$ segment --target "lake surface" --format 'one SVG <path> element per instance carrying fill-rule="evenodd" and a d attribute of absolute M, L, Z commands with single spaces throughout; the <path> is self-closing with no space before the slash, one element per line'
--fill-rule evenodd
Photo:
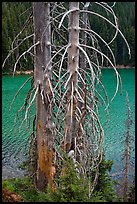
<path fill-rule="evenodd" d="M 135 139 L 135 69 L 119 69 L 119 72 L 122 79 L 122 95 L 120 95 L 120 90 L 118 93 L 111 104 L 109 110 L 110 118 L 107 124 L 104 124 L 105 137 L 104 140 L 104 145 L 107 159 L 111 159 L 115 161 L 114 162 L 112 169 L 112 175 L 121 178 L 123 169 L 124 169 L 125 165 L 125 161 L 123 156 L 124 154 L 125 142 L 125 138 L 127 131 L 126 123 L 127 117 L 127 111 L 128 113 L 126 98 L 126 93 L 127 91 L 131 110 L 131 159 L 134 163 L 134 165 L 129 168 L 130 173 L 129 171 L 130 179 L 135 172 Z M 104 70 L 103 71 L 103 82 L 108 94 L 108 97 L 111 99 L 113 96 L 115 90 L 114 88 L 116 84 L 116 80 L 114 76 L 114 72 L 115 71 L 106 69 Z"/>
<path fill-rule="evenodd" d="M 26 158 L 28 147 L 28 143 L 29 137 L 31 133 L 32 128 L 28 129 L 25 122 L 19 130 L 20 123 L 17 119 L 15 122 L 16 111 L 17 112 L 23 104 L 29 88 L 30 88 L 30 80 L 26 85 L 21 91 L 18 95 L 12 108 L 9 112 L 10 105 L 13 98 L 16 93 L 22 84 L 26 81 L 29 76 L 15 76 L 14 78 L 11 76 L 3 76 L 2 79 L 2 162 L 3 168 L 8 168 L 14 171 L 18 171 L 18 167 Z M 122 96 L 119 91 L 114 100 L 110 105 L 109 112 L 109 120 L 106 124 L 106 114 L 102 109 L 100 112 L 101 116 L 100 117 L 105 132 L 104 141 L 104 147 L 107 159 L 111 159 L 114 160 L 114 163 L 111 174 L 115 177 L 115 176 L 120 177 L 123 168 L 125 163 L 122 157 L 124 153 L 124 140 L 127 130 L 126 125 L 127 115 L 126 94 L 126 90 L 128 93 L 131 111 L 132 122 L 131 127 L 132 149 L 136 148 L 135 147 L 134 138 L 135 140 L 135 69 L 118 69 L 122 79 Z M 116 83 L 116 78 L 113 69 L 102 69 L 102 77 L 103 83 L 106 89 L 109 99 L 113 97 L 115 91 Z M 134 175 L 134 164 L 130 169 L 130 175 Z M 32 117 L 31 119 L 33 119 L 35 107 L 35 103 L 33 106 Z M 132 151 L 131 156 L 132 161 L 134 161 L 134 151 Z"/>

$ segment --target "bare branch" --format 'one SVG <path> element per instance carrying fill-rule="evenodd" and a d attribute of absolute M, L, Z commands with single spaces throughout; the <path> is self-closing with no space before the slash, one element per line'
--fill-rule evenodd
<path fill-rule="evenodd" d="M 115 59 L 115 57 L 112 50 L 109 46 L 110 45 L 107 45 L 111 43 L 106 43 L 106 42 L 102 37 L 92 30 L 87 29 L 83 28 L 85 29 L 82 28 L 78 28 L 81 30 L 88 31 L 94 33 L 98 38 L 102 40 L 103 43 L 104 41 L 104 43 L 107 47 L 112 55 L 114 63 L 115 64 L 116 64 Z"/>
<path fill-rule="evenodd" d="M 21 90 L 32 77 L 32 76 L 28 78 L 19 89 L 15 95 L 11 103 L 9 111 L 10 111 L 15 100 L 17 96 Z"/>
<path fill-rule="evenodd" d="M 117 80 L 116 90 L 113 97 L 112 96 L 111 103 L 115 97 L 117 93 L 119 84 L 119 80 L 120 76 L 115 67 L 111 61 L 106 55 L 95 48 L 93 47 L 81 44 L 79 45 L 82 46 L 83 46 L 94 50 L 104 56 L 109 62 L 114 69 L 116 74 Z M 119 78 L 118 79 L 118 77 L 119 77 Z"/>
<path fill-rule="evenodd" d="M 32 18 L 32 11 L 24 24 L 23 28 L 22 29 L 17 35 L 14 39 L 12 43 L 12 47 L 11 45 L 13 51 L 14 48 L 13 46 L 15 41 L 19 36 L 20 34 L 21 36 L 21 34 L 25 29 L 28 24 L 28 23 Z"/>
<path fill-rule="evenodd" d="M 122 33 L 117 26 L 113 24 L 113 23 L 103 16 L 95 12 L 89 11 L 85 10 L 87 11 L 83 10 L 80 10 L 80 12 L 85 12 L 98 16 L 103 19 L 105 20 L 115 28 L 116 28 L 124 40 L 127 46 L 128 50 L 129 57 L 130 55 L 131 57 L 131 53 L 130 48 L 126 39 Z"/>
<path fill-rule="evenodd" d="M 35 99 L 39 89 L 39 87 L 38 85 L 34 94 L 33 98 L 29 104 L 29 105 L 26 110 L 25 116 L 19 128 L 19 130 L 22 126 L 24 122 L 27 118 L 27 116 L 31 106 L 32 106 L 32 104 Z"/>
<path fill-rule="evenodd" d="M 21 58 L 23 56 L 27 53 L 29 53 L 31 49 L 40 43 L 39 41 L 33 45 L 27 50 L 20 55 L 16 62 L 14 66 L 13 76 L 14 76 L 16 69 L 17 64 Z"/>
<path fill-rule="evenodd" d="M 52 56 L 50 60 L 47 64 L 44 72 L 45 73 L 47 68 L 54 58 L 68 45 L 63 46 L 58 52 L 57 50 L 57 52 L 53 57 Z M 51 67 L 51 69 L 52 69 L 52 68 Z"/>
<path fill-rule="evenodd" d="M 67 11 L 63 16 L 58 27 L 60 30 L 60 28 L 65 17 L 71 12 L 75 11 L 79 11 L 79 9 L 75 8 L 74 9 Z"/>
<path fill-rule="evenodd" d="M 18 46 L 15 47 L 11 50 L 9 52 L 2 65 L 2 69 L 3 69 L 7 60 L 14 51 L 27 39 L 35 35 L 33 34 L 32 34 L 28 36 L 23 39 L 18 45 Z"/>
<path fill-rule="evenodd" d="M 115 22 L 117 28 L 118 28 L 117 18 L 112 8 L 112 6 L 111 8 L 108 4 L 104 4 L 106 5 L 106 7 L 100 3 L 98 2 L 94 2 L 97 4 L 104 8 L 104 9 L 108 11 L 113 15 Z M 118 29 L 116 29 L 115 35 L 114 36 L 110 42 L 107 44 L 111 44 L 114 40 L 116 37 L 118 33 Z M 102 3 L 103 3 L 103 2 L 102 1 Z M 108 8 L 107 9 L 107 7 L 108 7 Z"/>

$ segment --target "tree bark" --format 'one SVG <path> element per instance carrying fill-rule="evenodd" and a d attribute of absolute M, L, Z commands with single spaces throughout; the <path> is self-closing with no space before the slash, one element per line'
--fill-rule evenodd
<path fill-rule="evenodd" d="M 35 77 L 35 85 L 38 89 L 38 93 L 36 99 L 36 127 L 37 149 L 37 154 L 38 158 L 37 165 L 37 174 L 36 185 L 39 190 L 45 190 L 49 185 L 53 188 L 53 178 L 55 174 L 55 167 L 53 163 L 55 158 L 54 143 L 54 135 L 53 130 L 54 126 L 53 119 L 51 111 L 51 106 L 50 102 L 52 98 L 51 87 L 52 86 L 51 81 L 51 64 L 47 65 L 51 57 L 51 39 L 50 41 L 51 35 L 51 30 L 50 26 L 45 30 L 49 22 L 50 18 L 49 14 L 50 10 L 50 4 L 47 2 L 33 2 L 34 20 L 35 43 L 39 41 L 41 43 L 35 47 L 35 69 L 34 73 Z"/>
<path fill-rule="evenodd" d="M 74 149 L 75 143 L 74 139 L 75 140 L 77 128 L 76 115 L 75 115 L 77 104 L 76 90 L 77 86 L 77 72 L 79 60 L 79 50 L 77 46 L 79 43 L 79 11 L 77 10 L 70 12 L 69 19 L 69 42 L 70 46 L 68 49 L 68 67 L 69 73 L 71 76 L 69 83 L 67 88 L 68 88 L 67 98 L 66 105 L 65 128 L 65 139 L 64 137 L 65 142 L 65 146 L 66 152 L 69 152 L 70 149 Z M 79 2 L 70 2 L 69 7 L 70 10 L 75 9 L 79 9 Z"/>
<path fill-rule="evenodd" d="M 84 53 L 82 52 L 81 51 L 79 61 L 80 67 L 82 71 L 81 75 L 84 81 L 86 81 L 85 75 L 85 71 L 87 68 L 87 59 L 85 57 Z M 79 149 L 83 149 L 82 140 L 83 140 L 82 136 L 83 132 L 82 134 L 82 128 L 84 124 L 84 118 L 83 116 L 81 123 L 81 127 L 79 124 L 78 131 L 78 139 L 77 144 L 79 147 Z M 84 14 L 83 12 L 82 19 L 83 21 L 81 27 L 85 28 L 86 29 L 87 29 L 88 21 L 88 17 L 86 11 Z M 84 89 L 84 95 L 82 91 L 80 91 L 80 93 L 86 104 L 86 84 L 85 86 L 81 80 L 79 86 L 80 86 L 83 91 Z M 81 33 L 81 38 L 82 40 L 81 44 L 83 44 L 87 45 L 87 33 L 83 31 Z M 83 110 L 82 114 L 85 115 L 86 111 L 85 106 L 83 107 L 84 104 L 80 102 L 79 101 L 78 105 L 81 111 L 83 108 Z M 79 163 L 80 161 L 80 155 L 78 151 L 76 153 L 76 159 Z M 86 53 L 86 47 L 82 48 L 85 50 Z M 86 10 L 88 9 L 84 7 L 85 11 Z M 86 138 L 85 139 L 86 141 Z"/>
<path fill-rule="evenodd" d="M 128 93 L 126 91 L 126 98 L 128 111 L 127 126 L 127 131 L 125 143 L 125 167 L 126 165 L 125 171 L 124 186 L 123 193 L 124 201 L 127 202 L 128 200 L 127 196 L 128 190 L 128 180 L 129 170 L 129 166 L 130 150 L 130 138 L 131 132 L 130 134 L 131 119 L 131 113 L 129 101 L 128 97 Z"/>

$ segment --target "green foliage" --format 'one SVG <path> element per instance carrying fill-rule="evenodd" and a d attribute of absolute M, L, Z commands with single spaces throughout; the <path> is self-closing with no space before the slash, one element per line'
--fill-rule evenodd
<path fill-rule="evenodd" d="M 59 178 L 57 180 L 56 178 L 56 183 L 57 187 L 55 192 L 53 194 L 49 189 L 48 193 L 54 200 L 52 201 L 61 202 L 74 202 L 72 201 L 82 202 L 87 201 L 88 197 L 88 188 L 87 184 L 84 179 L 79 177 L 74 163 L 72 159 L 68 158 L 65 158 L 63 163 L 62 172 Z"/>
<path fill-rule="evenodd" d="M 118 24 L 119 28 L 124 35 L 128 42 L 131 50 L 131 60 L 128 55 L 128 51 L 126 45 L 121 36 L 119 33 L 114 41 L 110 46 L 115 54 L 116 62 L 117 65 L 126 65 L 135 66 L 135 2 L 116 2 L 115 7 L 114 5 L 113 9 L 115 13 L 118 18 Z M 92 26 L 92 29 L 100 35 L 106 42 L 110 42 L 112 38 L 113 38 L 115 34 L 115 30 L 113 26 L 110 26 L 107 22 L 100 18 L 91 15 L 90 18 L 90 22 Z M 113 16 L 107 13 L 101 6 L 94 4 L 92 4 L 91 10 L 102 15 L 110 20 L 114 23 L 114 21 L 112 17 Z M 111 55 L 103 44 L 99 41 L 100 46 L 102 51 L 111 59 Z M 113 4 L 113 2 L 108 2 L 109 6 Z M 106 65 L 104 66 L 107 66 L 107 62 Z"/>
<path fill-rule="evenodd" d="M 114 190 L 114 186 L 115 182 L 111 179 L 109 173 L 111 170 L 113 163 L 113 161 L 111 160 L 106 160 L 104 154 L 101 162 L 99 166 L 99 176 L 97 184 L 94 190 L 93 199 L 95 196 L 95 200 L 99 195 L 99 198 L 104 200 L 108 202 L 111 202 L 116 199 L 116 195 Z M 93 174 L 94 176 L 94 174 L 96 170 L 94 170 Z"/>
<path fill-rule="evenodd" d="M 118 35 L 114 42 L 110 45 L 116 57 L 116 64 L 122 64 L 126 65 L 135 66 L 135 2 L 117 2 L 113 8 L 115 13 L 119 20 L 119 27 L 122 32 L 126 37 L 131 49 L 131 59 L 129 59 L 126 46 L 120 35 Z M 11 48 L 11 44 L 16 35 L 22 30 L 24 24 L 29 15 L 32 10 L 31 6 L 31 2 L 2 2 L 2 62 L 3 62 Z M 112 39 L 115 33 L 115 29 L 102 19 L 97 17 L 91 14 L 89 18 L 93 30 L 99 34 L 102 38 L 108 42 Z M 29 46 L 33 44 L 32 38 L 27 40 L 21 45 L 19 50 L 13 54 L 11 56 L 7 61 L 3 70 L 3 72 L 9 72 L 13 70 L 14 63 L 16 62 L 18 54 L 20 54 L 27 50 Z M 21 58 L 21 63 L 18 63 L 17 70 L 33 69 L 32 60 L 28 54 L 28 62 Z M 111 15 L 108 15 L 106 11 L 100 6 L 93 3 L 90 9 L 95 12 L 97 12 L 102 15 L 108 18 L 114 22 Z M 27 28 L 22 33 L 18 39 L 22 39 L 27 36 L 33 33 L 33 25 L 32 20 Z M 99 44 L 102 50 L 109 58 L 111 55 L 103 44 Z M 60 36 L 56 35 L 57 41 L 62 42 Z M 68 4 L 64 2 L 66 7 L 68 7 Z M 55 44 L 59 44 L 56 41 Z M 108 4 L 112 4 L 111 2 Z"/>
<path fill-rule="evenodd" d="M 98 192 L 94 192 L 91 197 L 90 200 L 92 202 L 107 202 L 107 200 L 103 197 L 102 193 Z"/>
<path fill-rule="evenodd" d="M 56 180 L 57 187 L 55 192 L 54 193 L 49 189 L 48 188 L 47 194 L 46 201 L 53 202 L 104 202 L 108 202 L 119 201 L 120 199 L 116 197 L 113 187 L 114 183 L 109 176 L 109 171 L 110 173 L 113 163 L 113 161 L 109 160 L 107 161 L 103 155 L 103 159 L 100 164 L 99 171 L 99 177 L 97 185 L 90 198 L 89 197 L 88 180 L 83 178 L 79 178 L 74 163 L 71 159 L 65 159 L 63 165 L 64 173 L 57 179 Z"/>
<path fill-rule="evenodd" d="M 135 177 L 130 187 L 128 195 L 128 202 L 135 202 Z"/>
<path fill-rule="evenodd" d="M 31 3 L 29 2 L 2 2 L 2 63 L 8 54 L 11 49 L 11 45 L 15 37 L 22 29 L 27 19 L 31 12 L 30 6 L 31 8 Z M 12 72 L 14 64 L 21 53 L 22 53 L 29 48 L 29 46 L 33 43 L 31 37 L 31 39 L 24 41 L 24 42 L 20 47 L 19 49 L 15 49 L 17 50 L 12 54 L 11 55 L 7 61 L 3 70 L 3 73 L 7 71 L 10 72 Z M 17 70 L 27 70 L 23 68 L 32 69 L 32 66 L 30 62 L 32 61 L 30 56 L 28 56 L 28 62 L 23 58 L 21 61 L 21 63 L 18 63 Z M 24 31 L 20 34 L 18 42 L 16 41 L 19 44 L 22 40 L 24 38 L 29 35 L 33 33 L 32 28 L 32 22 L 31 22 Z M 14 47 L 18 46 L 16 45 L 18 44 L 14 43 Z M 28 11 L 26 10 L 29 9 Z"/>
<path fill-rule="evenodd" d="M 37 191 L 32 181 L 29 177 L 25 177 L 22 179 L 17 178 L 15 179 L 3 180 L 2 185 L 3 188 L 6 187 L 12 191 L 14 191 L 23 197 L 25 201 L 34 202 L 107 202 L 120 201 L 120 199 L 116 198 L 113 187 L 113 183 L 109 176 L 109 172 L 111 169 L 113 162 L 109 160 L 107 161 L 106 161 L 104 156 L 99 168 L 99 177 L 97 185 L 90 198 L 89 197 L 88 180 L 78 176 L 77 170 L 74 163 L 72 159 L 65 156 L 63 161 L 61 173 L 59 177 L 55 179 L 56 187 L 55 193 L 49 188 L 44 192 Z"/>
<path fill-rule="evenodd" d="M 16 178 L 5 180 L 7 181 L 3 180 L 2 183 L 2 188 L 6 188 L 12 192 L 15 192 L 23 197 L 25 201 L 29 201 L 32 202 L 36 200 L 37 202 L 37 198 L 38 194 L 37 191 L 34 187 L 34 186 L 31 181 L 29 177 L 25 177 L 22 179 Z"/>
<path fill-rule="evenodd" d="M 13 187 L 12 181 L 8 180 L 2 180 L 2 189 L 7 188 L 10 192 L 11 190 L 11 192 L 15 190 L 14 185 Z"/>

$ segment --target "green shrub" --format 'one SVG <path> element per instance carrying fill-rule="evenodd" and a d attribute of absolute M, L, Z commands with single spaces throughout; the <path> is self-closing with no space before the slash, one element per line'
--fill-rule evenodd
<path fill-rule="evenodd" d="M 6 179 L 2 180 L 2 189 L 6 189 L 5 188 L 12 192 L 12 191 L 16 190 L 15 189 L 12 183 L 12 180 L 4 180 Z"/>
<path fill-rule="evenodd" d="M 99 166 L 99 175 L 97 185 L 96 185 L 94 190 L 93 192 L 92 199 L 93 197 L 95 201 L 98 198 L 102 200 L 103 201 L 111 202 L 117 199 L 115 192 L 114 187 L 115 182 L 111 179 L 109 173 L 111 170 L 113 163 L 113 161 L 111 160 L 106 160 L 104 154 L 101 162 Z M 96 170 L 96 168 L 92 173 L 91 177 L 93 180 Z"/>
<path fill-rule="evenodd" d="M 119 201 L 120 203 L 120 199 L 116 197 L 115 192 L 113 187 L 114 183 L 111 179 L 109 175 L 109 171 L 111 170 L 113 163 L 111 160 L 106 161 L 104 155 L 102 161 L 100 164 L 99 169 L 99 176 L 97 184 L 89 199 L 89 190 L 88 186 L 89 180 L 83 178 L 78 176 L 77 170 L 74 163 L 72 159 L 65 156 L 64 159 L 60 176 L 59 176 L 55 180 L 56 185 L 56 189 L 54 193 L 49 187 L 46 192 L 41 192 L 36 189 L 32 181 L 29 177 L 25 177 L 22 179 L 17 178 L 15 179 L 3 180 L 2 185 L 3 188 L 6 187 L 12 191 L 14 191 L 23 197 L 25 201 L 32 202 L 108 202 Z M 93 176 L 95 172 L 92 172 Z M 91 181 L 92 183 L 92 178 Z"/>
<path fill-rule="evenodd" d="M 135 178 L 134 178 L 129 190 L 128 197 L 128 202 L 135 202 Z"/>
<path fill-rule="evenodd" d="M 64 173 L 60 175 L 60 178 L 56 179 L 56 183 L 57 187 L 55 192 L 52 195 L 50 194 L 54 201 L 59 202 L 72 202 L 76 201 L 81 202 L 86 201 L 88 196 L 88 190 L 87 183 L 85 183 L 84 179 L 79 177 L 74 163 L 72 159 L 70 158 L 65 158 L 63 165 L 63 169 Z"/>

